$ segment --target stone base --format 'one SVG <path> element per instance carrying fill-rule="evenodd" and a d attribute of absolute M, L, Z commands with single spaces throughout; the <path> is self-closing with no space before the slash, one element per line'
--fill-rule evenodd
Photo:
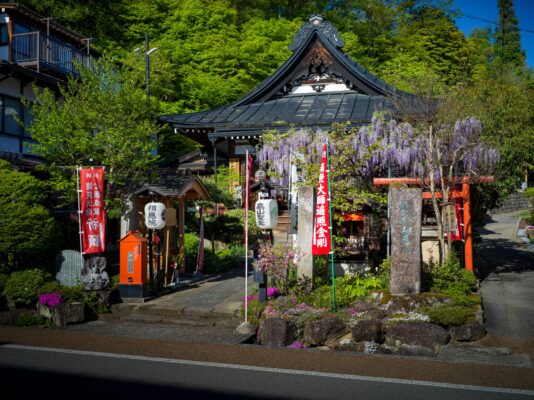
<path fill-rule="evenodd" d="M 121 298 L 143 298 L 149 296 L 149 288 L 147 284 L 119 284 L 118 287 Z"/>

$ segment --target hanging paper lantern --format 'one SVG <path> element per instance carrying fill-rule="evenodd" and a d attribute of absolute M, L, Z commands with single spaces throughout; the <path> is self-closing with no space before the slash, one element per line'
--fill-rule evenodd
<path fill-rule="evenodd" d="M 146 204 L 144 209 L 145 215 L 145 223 L 148 229 L 161 229 L 165 226 L 166 214 L 166 208 L 163 203 L 155 202 L 151 202 Z"/>
<path fill-rule="evenodd" d="M 275 228 L 278 222 L 278 206 L 276 200 L 272 199 L 261 199 L 256 202 L 255 209 L 256 223 L 259 228 L 264 229 L 271 229 Z"/>

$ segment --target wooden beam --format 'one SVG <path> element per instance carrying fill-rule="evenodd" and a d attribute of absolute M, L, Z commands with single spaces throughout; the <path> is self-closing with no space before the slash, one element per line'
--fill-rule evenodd
<path fill-rule="evenodd" d="M 412 178 L 403 177 L 399 178 L 373 178 L 373 184 L 378 186 L 382 185 L 399 184 L 418 185 L 429 184 L 430 180 L 427 178 L 423 179 L 417 178 Z M 494 176 L 479 176 L 476 177 L 453 178 L 451 183 L 494 183 Z"/>

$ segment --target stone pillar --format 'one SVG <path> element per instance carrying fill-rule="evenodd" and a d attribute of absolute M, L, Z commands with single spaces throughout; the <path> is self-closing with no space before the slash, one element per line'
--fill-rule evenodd
<path fill-rule="evenodd" d="M 390 291 L 392 295 L 401 295 L 418 294 L 421 290 L 421 233 L 422 199 L 421 189 L 395 188 L 390 188 L 391 210 L 391 239 L 392 245 L 391 264 Z"/>
<path fill-rule="evenodd" d="M 125 202 L 123 206 L 123 210 L 120 221 L 120 236 L 121 238 L 125 237 L 128 233 L 128 231 L 135 231 L 139 229 L 137 204 L 136 200 L 134 196 L 129 196 Z"/>
<path fill-rule="evenodd" d="M 313 283 L 314 273 L 314 262 L 312 254 L 312 244 L 315 208 L 315 188 L 310 186 L 301 186 L 298 190 L 298 240 L 297 242 L 299 254 L 297 269 L 298 278 L 309 278 Z"/>

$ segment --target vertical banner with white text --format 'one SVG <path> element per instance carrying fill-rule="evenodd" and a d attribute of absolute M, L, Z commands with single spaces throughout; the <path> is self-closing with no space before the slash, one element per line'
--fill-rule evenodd
<path fill-rule="evenodd" d="M 324 144 L 322 153 L 322 157 L 319 174 L 319 181 L 317 191 L 317 195 L 315 215 L 314 231 L 312 241 L 312 255 L 326 255 L 330 253 L 331 249 L 330 226 L 329 199 L 328 175 L 327 166 L 327 144 Z"/>
<path fill-rule="evenodd" d="M 80 174 L 80 211 L 82 238 L 82 252 L 86 254 L 104 252 L 105 250 L 105 234 L 106 220 L 104 206 L 104 167 L 92 167 L 88 168 L 80 168 L 79 172 Z"/>

